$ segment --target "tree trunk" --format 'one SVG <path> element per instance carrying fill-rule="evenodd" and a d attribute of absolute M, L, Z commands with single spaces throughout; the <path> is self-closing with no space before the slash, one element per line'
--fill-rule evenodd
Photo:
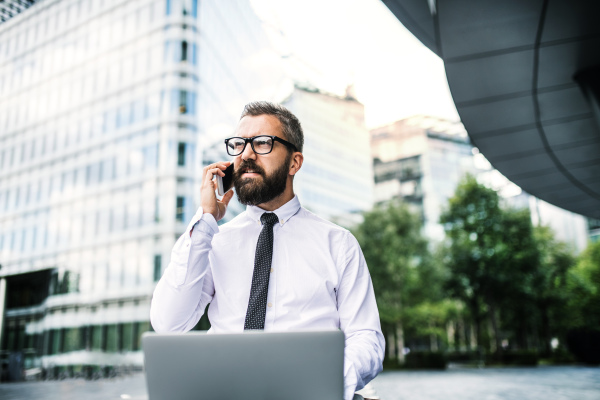
<path fill-rule="evenodd" d="M 449 349 L 457 350 L 456 349 L 455 339 L 456 333 L 455 325 L 454 321 L 449 321 L 447 324 L 447 331 L 448 345 Z"/>
<path fill-rule="evenodd" d="M 390 329 L 389 328 L 388 335 L 387 347 L 388 353 L 388 359 L 391 360 L 396 360 L 398 356 L 397 355 L 396 345 L 395 330 L 394 328 Z"/>
<path fill-rule="evenodd" d="M 552 352 L 551 343 L 551 338 L 550 325 L 548 313 L 548 306 L 544 305 L 540 307 L 542 323 L 542 338 L 543 340 L 542 351 L 545 357 L 550 357 Z"/>
<path fill-rule="evenodd" d="M 397 349 L 398 355 L 397 360 L 399 365 L 401 365 L 405 363 L 404 347 L 405 347 L 404 343 L 404 339 L 402 322 L 400 321 L 399 320 L 396 326 Z"/>
<path fill-rule="evenodd" d="M 482 320 L 478 302 L 477 300 L 478 296 L 475 296 L 475 298 L 471 300 L 470 304 L 471 312 L 473 316 L 475 331 L 475 339 L 476 343 L 475 346 L 479 355 L 479 359 L 483 359 L 483 355 L 481 347 L 482 340 L 481 335 L 481 330 Z M 473 337 L 472 340 L 473 343 Z"/>
<path fill-rule="evenodd" d="M 430 334 L 430 350 L 436 352 L 438 351 L 438 346 L 437 339 L 436 335 L 432 334 Z M 430 323 L 430 328 L 434 328 L 434 324 L 432 323 Z"/>
<path fill-rule="evenodd" d="M 499 361 L 502 362 L 503 360 L 503 352 L 499 330 L 497 317 L 497 313 L 495 303 L 492 299 L 488 302 L 490 309 L 490 318 L 493 331 L 495 347 L 495 351 L 498 353 Z"/>
<path fill-rule="evenodd" d="M 466 326 L 465 322 L 463 318 L 459 318 L 457 322 L 457 326 L 458 336 L 457 338 L 458 348 L 459 351 L 468 351 L 470 347 L 468 342 L 467 341 Z"/>

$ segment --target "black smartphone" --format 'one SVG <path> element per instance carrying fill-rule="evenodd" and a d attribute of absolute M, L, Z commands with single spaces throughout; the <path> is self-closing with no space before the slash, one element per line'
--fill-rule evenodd
<path fill-rule="evenodd" d="M 222 196 L 232 188 L 233 184 L 233 178 L 234 166 L 233 162 L 226 168 L 224 172 L 226 176 L 222 177 L 218 174 L 216 178 L 217 180 L 217 191 L 218 195 Z"/>

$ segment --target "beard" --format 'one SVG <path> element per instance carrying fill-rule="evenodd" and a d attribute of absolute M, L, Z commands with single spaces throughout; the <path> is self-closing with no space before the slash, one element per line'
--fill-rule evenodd
<path fill-rule="evenodd" d="M 289 153 L 282 165 L 269 175 L 265 173 L 264 169 L 259 166 L 252 160 L 247 160 L 242 162 L 234 173 L 233 178 L 233 182 L 239 202 L 244 205 L 259 205 L 270 201 L 281 195 L 285 191 L 291 157 L 291 153 Z M 242 178 L 242 174 L 247 170 L 251 170 L 260 175 L 262 179 L 258 177 L 252 178 Z"/>

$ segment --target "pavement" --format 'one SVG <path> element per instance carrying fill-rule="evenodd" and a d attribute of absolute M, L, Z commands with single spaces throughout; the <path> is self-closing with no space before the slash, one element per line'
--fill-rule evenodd
<path fill-rule="evenodd" d="M 378 398 L 382 400 L 564 400 L 600 400 L 600 368 L 569 366 L 564 367 L 457 369 L 444 371 L 385 371 L 378 376 L 367 389 L 369 397 Z M 123 377 L 97 380 L 69 379 L 61 381 L 49 381 L 10 383 L 0 384 L 0 400 L 29 400 L 33 399 L 54 400 L 122 400 L 147 400 L 147 395 L 144 374 L 136 373 Z"/>

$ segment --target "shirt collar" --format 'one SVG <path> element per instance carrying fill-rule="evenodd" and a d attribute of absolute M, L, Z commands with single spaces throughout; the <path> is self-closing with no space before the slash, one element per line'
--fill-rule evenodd
<path fill-rule="evenodd" d="M 279 220 L 280 225 L 284 225 L 286 223 L 299 211 L 301 206 L 297 194 L 292 199 L 279 208 L 273 211 L 277 216 Z M 249 205 L 246 210 L 247 214 L 251 219 L 260 223 L 260 218 L 263 213 L 268 212 L 256 206 Z"/>

